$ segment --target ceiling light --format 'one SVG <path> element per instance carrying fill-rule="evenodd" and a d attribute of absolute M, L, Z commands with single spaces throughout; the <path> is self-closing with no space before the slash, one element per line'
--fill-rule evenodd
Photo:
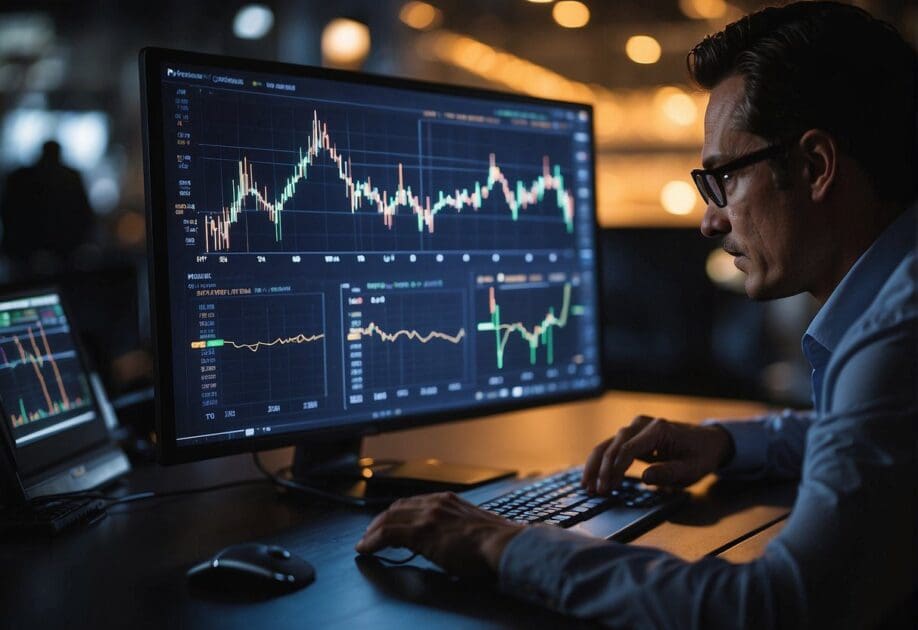
<path fill-rule="evenodd" d="M 679 6 L 683 13 L 688 17 L 696 19 L 714 19 L 722 17 L 727 13 L 727 3 L 723 0 L 679 0 Z"/>
<path fill-rule="evenodd" d="M 660 200 L 665 210 L 669 213 L 675 215 L 687 215 L 692 211 L 696 203 L 696 188 L 687 182 L 680 180 L 673 180 L 664 185 L 661 191 Z"/>
<path fill-rule="evenodd" d="M 371 42 L 370 32 L 367 25 L 352 19 L 344 18 L 337 18 L 330 21 L 323 30 L 321 38 L 321 48 L 324 60 L 331 65 L 350 67 L 358 67 L 369 53 Z"/>
<path fill-rule="evenodd" d="M 42 55 L 50 51 L 55 43 L 55 27 L 52 18 L 44 13 L 50 12 L 18 13 L 4 11 L 0 20 L 0 58 L 9 57 L 23 59 Z"/>
<path fill-rule="evenodd" d="M 234 35 L 242 39 L 259 39 L 265 36 L 270 30 L 273 25 L 274 19 L 274 15 L 270 8 L 261 4 L 248 4 L 239 9 L 234 19 L 233 26 Z"/>
<path fill-rule="evenodd" d="M 399 13 L 399 17 L 402 22 L 412 28 L 419 30 L 427 30 L 436 26 L 442 21 L 442 15 L 441 11 L 429 3 L 418 1 L 405 2 Z"/>
<path fill-rule="evenodd" d="M 654 98 L 654 103 L 671 122 L 683 127 L 690 126 L 696 122 L 698 114 L 698 107 L 692 98 L 679 88 L 672 86 L 665 86 L 656 91 Z"/>
<path fill-rule="evenodd" d="M 590 16 L 589 8 L 583 3 L 575 0 L 562 0 L 553 6 L 552 13 L 554 20 L 561 26 L 567 28 L 579 28 L 584 26 L 589 22 Z"/>
<path fill-rule="evenodd" d="M 651 36 L 643 35 L 636 35 L 629 38 L 626 43 L 626 54 L 633 62 L 641 64 L 652 64 L 657 62 L 661 55 L 661 47 L 658 41 Z"/>

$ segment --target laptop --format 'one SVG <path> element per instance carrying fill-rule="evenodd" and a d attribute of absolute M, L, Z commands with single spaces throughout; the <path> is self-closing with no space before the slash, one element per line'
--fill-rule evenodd
<path fill-rule="evenodd" d="M 110 440 L 104 409 L 108 408 L 103 390 L 88 368 L 85 356 L 70 324 L 71 318 L 60 294 L 54 287 L 14 294 L 0 295 L 0 401 L 4 426 L 0 438 L 4 443 L 4 482 L 0 487 L 0 504 L 9 506 L 51 495 L 84 491 L 100 487 L 130 469 L 126 455 Z M 11 480 L 10 467 L 19 480 Z"/>

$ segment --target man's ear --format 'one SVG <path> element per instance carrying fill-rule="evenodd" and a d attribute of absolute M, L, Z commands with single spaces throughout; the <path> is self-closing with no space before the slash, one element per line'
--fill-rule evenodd
<path fill-rule="evenodd" d="M 830 134 L 818 129 L 812 129 L 801 135 L 798 145 L 802 154 L 804 183 L 809 189 L 810 198 L 814 202 L 821 202 L 825 200 L 834 183 L 837 171 L 839 154 L 836 141 Z"/>

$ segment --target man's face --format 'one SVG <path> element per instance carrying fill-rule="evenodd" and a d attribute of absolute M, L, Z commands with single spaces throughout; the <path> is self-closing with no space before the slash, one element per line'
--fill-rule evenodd
<path fill-rule="evenodd" d="M 780 298 L 806 290 L 807 258 L 806 236 L 809 232 L 805 202 L 793 189 L 778 189 L 773 173 L 767 162 L 760 162 L 730 173 L 725 183 L 727 206 L 719 209 L 713 202 L 709 203 L 701 224 L 701 233 L 710 238 L 723 237 L 723 248 L 735 258 L 735 266 L 746 274 L 745 291 L 750 298 L 758 300 Z M 745 93 L 743 77 L 735 75 L 724 80 L 712 90 L 705 117 L 705 134 L 702 158 L 704 168 L 714 168 L 769 145 L 763 138 L 737 128 L 736 109 Z"/>

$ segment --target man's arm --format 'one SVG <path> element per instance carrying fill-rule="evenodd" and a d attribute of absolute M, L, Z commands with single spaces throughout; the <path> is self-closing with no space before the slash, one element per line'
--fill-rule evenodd
<path fill-rule="evenodd" d="M 914 591 L 915 525 L 915 432 L 918 420 L 915 397 L 915 336 L 902 330 L 887 339 L 859 350 L 847 360 L 836 382 L 832 414 L 813 422 L 806 439 L 804 469 L 796 503 L 787 524 L 759 560 L 738 566 L 714 557 L 690 564 L 658 550 L 598 541 L 547 527 L 532 527 L 510 540 L 501 558 L 500 577 L 503 589 L 569 614 L 623 627 L 759 627 L 834 626 L 859 627 L 876 625 L 888 609 Z"/>
<path fill-rule="evenodd" d="M 499 568 L 500 585 L 508 592 L 571 615 L 623 627 L 772 628 L 819 626 L 865 627 L 877 624 L 887 610 L 913 591 L 914 529 L 915 430 L 918 420 L 914 387 L 901 387 L 915 382 L 914 334 L 903 328 L 881 343 L 876 343 L 851 355 L 837 379 L 832 414 L 814 421 L 807 432 L 805 465 L 795 507 L 784 529 L 757 561 L 737 566 L 713 556 L 691 564 L 659 550 L 596 540 L 542 525 L 523 529 L 468 506 L 459 513 L 447 504 L 460 499 L 415 498 L 379 516 L 358 546 L 358 551 L 369 553 L 390 545 L 411 547 L 455 573 L 478 574 L 482 567 Z"/>
<path fill-rule="evenodd" d="M 690 485 L 710 473 L 715 472 L 724 477 L 751 479 L 767 477 L 778 478 L 798 478 L 808 429 L 814 415 L 787 410 L 782 413 L 745 420 L 707 421 L 700 426 L 641 415 L 614 436 L 597 445 L 586 460 L 581 482 L 582 486 L 591 492 L 603 494 L 618 485 L 635 458 L 650 463 L 641 477 L 645 483 L 657 485 Z"/>
<path fill-rule="evenodd" d="M 758 479 L 762 478 L 791 479 L 800 477 L 807 432 L 814 419 L 814 412 L 801 412 L 788 409 L 783 412 L 745 420 L 712 420 L 704 424 L 722 427 L 730 434 L 734 451 L 733 457 L 716 472 L 721 477 L 739 479 Z"/>

